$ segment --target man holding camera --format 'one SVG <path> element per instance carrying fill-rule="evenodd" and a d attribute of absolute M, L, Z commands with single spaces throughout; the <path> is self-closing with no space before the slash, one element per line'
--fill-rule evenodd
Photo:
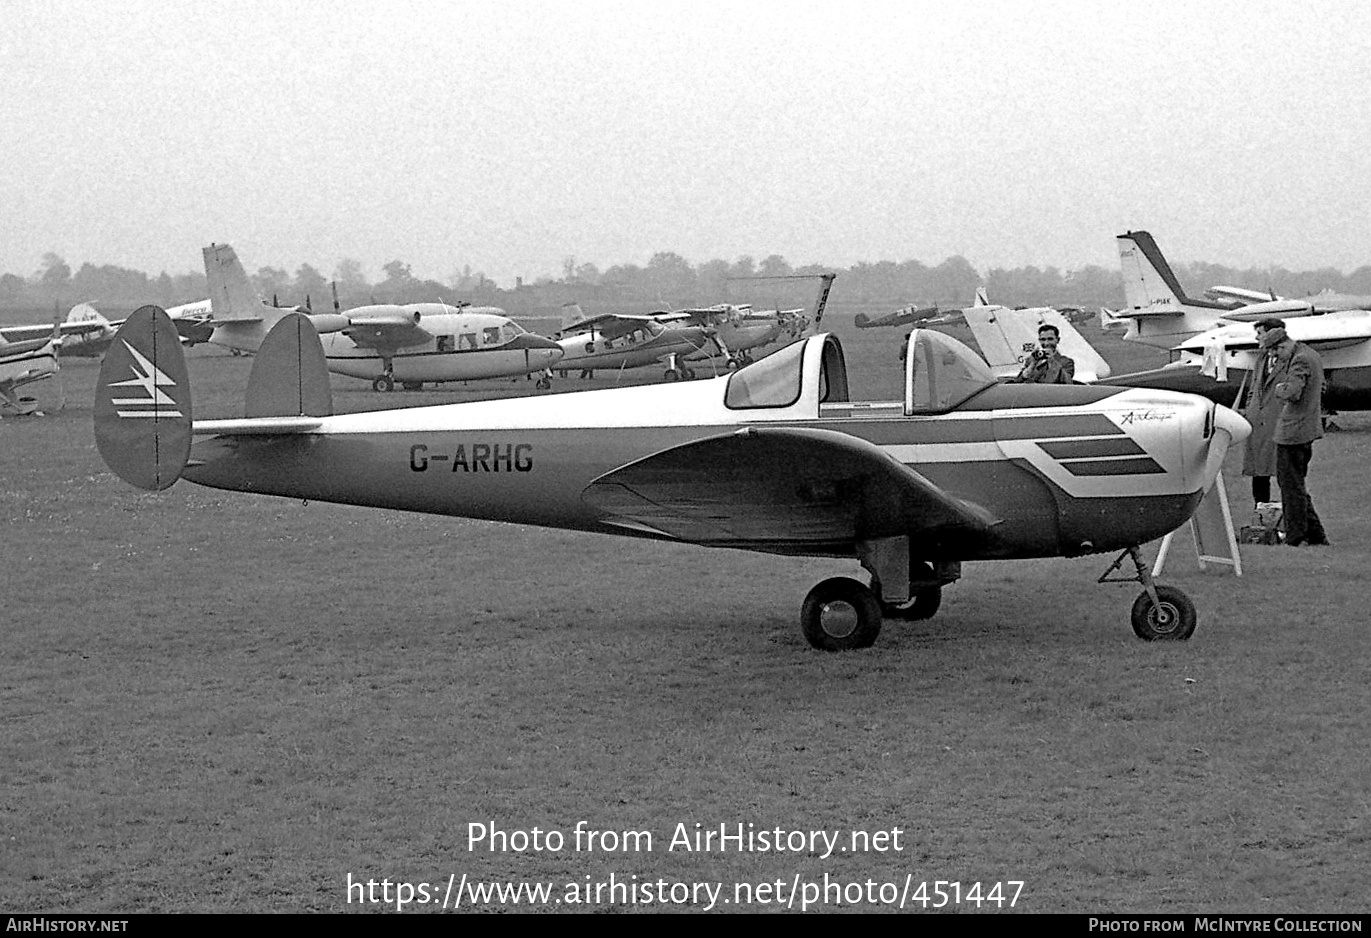
<path fill-rule="evenodd" d="M 1020 373 L 1014 378 L 1008 379 L 1008 383 L 1073 384 L 1075 364 L 1072 358 L 1059 354 L 1058 349 L 1060 334 L 1056 326 L 1049 324 L 1042 324 L 1038 331 L 1039 348 L 1034 349 L 1026 360 Z"/>

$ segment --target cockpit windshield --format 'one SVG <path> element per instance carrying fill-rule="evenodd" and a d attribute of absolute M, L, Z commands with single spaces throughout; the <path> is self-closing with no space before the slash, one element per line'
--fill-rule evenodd
<path fill-rule="evenodd" d="M 725 405 L 732 409 L 783 407 L 791 405 L 800 399 L 803 355 L 807 342 L 798 341 L 734 373 L 729 379 L 725 397 Z"/>
<path fill-rule="evenodd" d="M 905 404 L 907 413 L 930 413 L 950 410 L 996 382 L 994 375 L 984 360 L 959 341 L 933 330 L 919 329 L 910 333 L 906 364 L 906 385 Z"/>

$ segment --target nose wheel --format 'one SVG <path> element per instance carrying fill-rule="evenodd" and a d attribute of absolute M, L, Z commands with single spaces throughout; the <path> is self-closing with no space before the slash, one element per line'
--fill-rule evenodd
<path fill-rule="evenodd" d="M 1101 576 L 1097 582 L 1141 582 L 1145 590 L 1136 598 L 1131 611 L 1131 625 L 1136 635 L 1146 641 L 1184 641 L 1192 637 L 1197 624 L 1197 613 L 1192 600 L 1182 591 L 1174 586 L 1157 584 L 1142 559 L 1140 549 L 1136 546 L 1126 549 Z M 1137 571 L 1135 577 L 1111 577 L 1112 572 L 1120 568 L 1126 558 L 1131 558 Z"/>

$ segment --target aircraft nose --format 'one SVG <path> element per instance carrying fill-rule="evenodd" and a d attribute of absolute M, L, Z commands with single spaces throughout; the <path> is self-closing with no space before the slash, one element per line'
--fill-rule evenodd
<path fill-rule="evenodd" d="M 514 348 L 522 348 L 549 351 L 553 350 L 562 351 L 562 346 L 551 339 L 532 333 L 523 333 L 510 342 L 510 346 Z"/>

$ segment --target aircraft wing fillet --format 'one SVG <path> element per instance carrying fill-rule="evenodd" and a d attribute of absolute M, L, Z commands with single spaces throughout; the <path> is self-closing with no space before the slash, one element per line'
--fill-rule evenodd
<path fill-rule="evenodd" d="M 607 524 L 655 531 L 684 541 L 718 544 L 846 544 L 865 539 L 901 535 L 955 538 L 984 536 L 996 520 L 982 509 L 950 495 L 873 444 L 844 433 L 814 428 L 748 428 L 667 449 L 599 477 L 582 492 L 584 501 L 607 514 Z"/>

